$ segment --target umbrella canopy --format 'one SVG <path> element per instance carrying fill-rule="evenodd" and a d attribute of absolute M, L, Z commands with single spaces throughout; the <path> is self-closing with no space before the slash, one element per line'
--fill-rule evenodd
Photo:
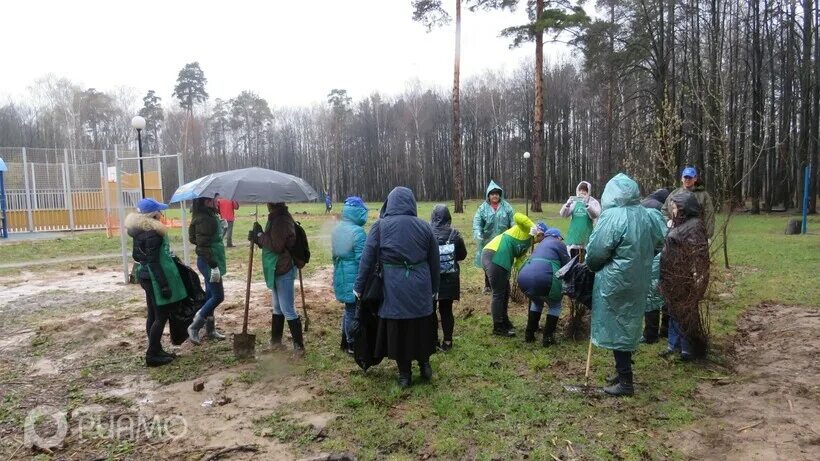
<path fill-rule="evenodd" d="M 178 188 L 170 199 L 170 203 L 178 202 L 203 197 L 213 198 L 217 193 L 220 197 L 246 203 L 266 203 L 310 201 L 318 198 L 318 194 L 307 182 L 298 177 L 273 170 L 255 167 L 211 174 L 182 185 Z"/>

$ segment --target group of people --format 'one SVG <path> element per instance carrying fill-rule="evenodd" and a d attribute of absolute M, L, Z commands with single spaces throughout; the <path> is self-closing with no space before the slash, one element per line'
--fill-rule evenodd
<path fill-rule="evenodd" d="M 504 337 L 517 335 L 508 314 L 511 276 L 516 273 L 518 285 L 530 301 L 524 341 L 534 342 L 545 305 L 547 314 L 541 342 L 546 348 L 554 343 L 563 295 L 557 271 L 574 258 L 596 273 L 592 295 L 591 338 L 594 345 L 613 350 L 617 373 L 604 390 L 611 395 L 633 394 L 631 355 L 640 342 L 655 342 L 668 324 L 668 355 L 679 352 L 684 360 L 693 357 L 685 333 L 678 321 L 681 314 L 697 307 L 698 296 L 680 297 L 678 293 L 704 291 L 708 276 L 708 241 L 714 229 L 714 209 L 692 166 L 682 170 L 682 186 L 671 193 L 660 189 L 642 200 L 637 182 L 620 173 L 607 183 L 600 202 L 592 197 L 592 184 L 582 181 L 558 213 L 571 219 L 566 238 L 559 230 L 513 210 L 499 185 L 491 181 L 473 220 L 473 236 L 478 246 L 475 263 L 484 270 L 485 293 L 491 293 L 492 334 Z M 397 361 L 399 385 L 412 385 L 412 362 L 417 361 L 422 380 L 432 379 L 430 357 L 436 350 L 447 351 L 453 347 L 453 302 L 460 298 L 460 262 L 468 257 L 464 238 L 453 226 L 448 207 L 436 204 L 428 221 L 418 218 L 414 192 L 403 186 L 391 190 L 368 234 L 365 230 L 369 210 L 361 198 L 354 196 L 345 199 L 339 221 L 332 234 L 333 287 L 336 298 L 343 306 L 340 348 L 353 355 L 358 302 L 375 276 L 381 279 L 383 296 L 378 308 L 375 355 Z M 167 317 L 165 306 L 179 299 L 166 231 L 159 220 L 166 205 L 145 198 L 127 221 L 129 235 L 134 239 L 134 258 L 140 265 L 140 280 L 148 301 L 148 365 L 166 364 L 173 358 L 163 351 L 159 340 Z M 269 217 L 264 228 L 256 222 L 247 239 L 262 248 L 265 280 L 272 293 L 271 346 L 281 348 L 285 321 L 289 327 L 295 352 L 304 353 L 301 320 L 293 305 L 295 272 L 305 264 L 291 255 L 296 235 L 295 223 L 284 203 L 268 204 Z M 213 313 L 224 297 L 221 279 L 226 271 L 222 230 L 217 213 L 219 199 L 195 199 L 189 237 L 196 246 L 197 266 L 205 279 L 206 299 L 189 328 L 190 341 L 199 345 L 201 327 L 212 340 L 225 338 L 215 328 Z M 705 257 L 707 272 L 701 269 Z"/>

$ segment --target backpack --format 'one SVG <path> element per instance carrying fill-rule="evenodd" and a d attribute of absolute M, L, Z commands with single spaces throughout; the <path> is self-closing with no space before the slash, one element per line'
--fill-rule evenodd
<path fill-rule="evenodd" d="M 295 225 L 295 242 L 289 249 L 290 254 L 293 259 L 296 266 L 300 269 L 304 267 L 309 262 L 311 254 L 310 253 L 308 240 L 304 229 L 299 221 L 294 221 Z"/>
<path fill-rule="evenodd" d="M 453 241 L 456 231 L 451 229 L 447 242 L 439 245 L 440 265 L 440 274 L 456 273 L 457 271 L 455 256 L 455 245 Z"/>

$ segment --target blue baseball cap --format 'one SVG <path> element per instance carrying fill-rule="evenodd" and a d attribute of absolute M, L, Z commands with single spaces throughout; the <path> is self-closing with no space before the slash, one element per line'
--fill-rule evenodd
<path fill-rule="evenodd" d="M 364 202 L 360 197 L 356 196 L 350 196 L 345 199 L 344 205 L 349 206 L 360 207 L 366 209 L 368 209 L 367 208 Z"/>
<path fill-rule="evenodd" d="M 159 202 L 152 198 L 144 198 L 138 202 L 136 207 L 139 213 L 146 214 L 164 210 L 170 207 L 166 204 Z"/>
<path fill-rule="evenodd" d="M 556 228 L 550 228 L 545 232 L 545 236 L 552 237 L 560 239 L 562 239 L 562 236 L 560 230 Z"/>
<path fill-rule="evenodd" d="M 694 167 L 688 166 L 690 167 L 685 167 L 682 172 L 682 176 L 685 177 L 697 177 L 698 175 L 697 169 Z"/>

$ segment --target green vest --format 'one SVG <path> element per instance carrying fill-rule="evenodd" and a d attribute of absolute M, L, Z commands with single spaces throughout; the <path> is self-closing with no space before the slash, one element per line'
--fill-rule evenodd
<path fill-rule="evenodd" d="M 167 284 L 171 289 L 171 298 L 165 298 L 161 295 L 161 291 L 155 275 L 150 269 L 150 266 L 146 266 L 150 276 L 156 306 L 161 306 L 177 302 L 187 297 L 187 293 L 178 269 L 171 255 L 168 236 L 163 236 L 163 242 L 160 251 L 159 263 L 165 276 Z"/>
<path fill-rule="evenodd" d="M 272 251 L 266 248 L 262 248 L 262 258 L 263 272 L 267 287 L 272 290 L 275 288 L 276 270 L 279 257 L 279 254 Z"/>
<path fill-rule="evenodd" d="M 577 200 L 573 209 L 571 220 L 566 240 L 567 245 L 579 245 L 586 246 L 593 229 L 593 221 L 589 216 L 585 205 L 582 200 Z"/>

